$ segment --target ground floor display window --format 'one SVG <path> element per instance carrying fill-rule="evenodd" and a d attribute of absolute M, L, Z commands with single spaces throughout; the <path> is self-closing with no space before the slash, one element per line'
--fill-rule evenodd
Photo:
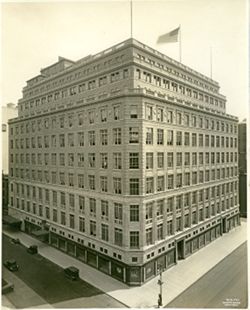
<path fill-rule="evenodd" d="M 186 241 L 185 246 L 185 256 L 189 255 L 191 252 L 191 242 L 190 241 Z"/>
<path fill-rule="evenodd" d="M 205 235 L 203 234 L 199 236 L 199 247 L 203 247 L 205 243 Z"/>
<path fill-rule="evenodd" d="M 148 263 L 145 266 L 145 278 L 148 279 L 152 277 L 155 273 L 155 265 L 154 261 L 152 261 Z"/>
<path fill-rule="evenodd" d="M 67 244 L 67 253 L 71 255 L 75 256 L 75 244 L 71 242 L 68 241 Z"/>
<path fill-rule="evenodd" d="M 141 269 L 138 267 L 131 267 L 127 270 L 129 270 L 127 274 L 128 280 L 127 278 L 128 282 L 133 283 L 137 283 L 141 282 Z"/>
<path fill-rule="evenodd" d="M 82 248 L 77 246 L 76 249 L 76 257 L 80 260 L 84 262 L 85 262 L 85 252 L 86 250 Z"/>
<path fill-rule="evenodd" d="M 96 254 L 91 252 L 87 252 L 87 263 L 92 266 L 95 267 L 97 267 L 97 256 Z"/>
<path fill-rule="evenodd" d="M 104 272 L 109 274 L 109 267 L 110 263 L 109 259 L 105 258 L 106 257 L 99 256 L 98 259 L 98 266 L 99 270 L 100 270 Z"/>
<path fill-rule="evenodd" d="M 59 249 L 63 251 L 66 251 L 66 241 L 64 239 L 60 239 L 59 237 Z"/>
<path fill-rule="evenodd" d="M 117 262 L 112 261 L 111 264 L 111 275 L 114 277 L 120 279 L 118 280 L 123 280 L 123 271 L 124 267 L 122 265 L 115 263 Z"/>
<path fill-rule="evenodd" d="M 205 237 L 206 243 L 209 243 L 211 240 L 210 230 L 209 232 L 208 230 L 205 234 Z"/>
<path fill-rule="evenodd" d="M 171 251 L 167 253 L 166 258 L 167 256 L 167 267 L 168 267 L 174 264 L 175 262 L 175 249 L 171 250 Z"/>
<path fill-rule="evenodd" d="M 197 237 L 193 239 L 192 242 L 192 250 L 193 252 L 197 250 L 198 250 L 198 237 Z"/>
<path fill-rule="evenodd" d="M 55 247 L 58 247 L 58 238 L 53 234 L 51 234 L 50 239 L 50 244 Z"/>

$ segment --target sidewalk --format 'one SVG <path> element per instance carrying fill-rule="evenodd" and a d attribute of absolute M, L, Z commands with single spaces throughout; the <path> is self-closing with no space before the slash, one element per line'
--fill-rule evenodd
<path fill-rule="evenodd" d="M 19 238 L 24 245 L 27 246 L 34 244 L 38 245 L 39 253 L 43 256 L 54 262 L 63 268 L 72 265 L 76 266 L 80 271 L 80 277 L 88 282 L 129 307 L 136 308 L 156 307 L 159 290 L 159 285 L 157 284 L 159 277 L 153 279 L 140 287 L 128 287 L 128 286 L 69 256 L 54 248 L 47 245 L 28 235 L 21 232 L 12 233 L 2 230 L 4 234 L 14 237 Z M 217 239 L 186 259 L 178 262 L 178 264 L 167 270 L 162 274 L 163 283 L 163 304 L 166 305 L 180 294 L 217 264 L 239 246 L 247 240 L 247 223 L 243 220 L 240 226 L 235 228 L 228 233 Z"/>

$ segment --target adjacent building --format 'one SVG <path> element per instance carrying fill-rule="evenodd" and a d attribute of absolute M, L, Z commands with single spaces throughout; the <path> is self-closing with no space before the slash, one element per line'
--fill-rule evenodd
<path fill-rule="evenodd" d="M 61 57 L 55 64 L 41 70 L 41 74 L 28 81 L 23 90 L 23 98 L 18 101 L 18 118 L 10 122 L 10 192 L 9 207 L 13 216 L 21 220 L 21 229 L 36 236 L 47 238 L 49 244 L 129 285 L 140 285 L 158 274 L 160 270 L 168 268 L 206 245 L 239 224 L 238 179 L 238 126 L 236 117 L 226 114 L 226 97 L 220 94 L 217 82 L 133 39 L 129 39 L 93 56 L 89 56 L 75 62 Z"/>
<path fill-rule="evenodd" d="M 242 122 L 238 124 L 238 130 L 239 152 L 239 197 L 240 211 L 240 215 L 243 217 L 247 217 L 247 125 L 246 120 L 243 120 Z"/>
<path fill-rule="evenodd" d="M 8 139 L 9 133 L 8 124 L 8 120 L 14 118 L 18 116 L 18 110 L 17 106 L 13 103 L 9 103 L 5 106 L 2 106 L 2 115 L 1 113 L 2 119 L 2 172 L 6 175 L 8 175 L 8 171 L 9 165 L 8 161 L 9 159 Z"/>
<path fill-rule="evenodd" d="M 6 106 L 2 106 L 2 115 L 1 113 L 2 119 L 2 214 L 7 214 L 8 212 L 8 188 L 9 190 L 8 181 L 8 171 L 9 165 L 8 160 L 9 156 L 8 147 L 8 121 L 9 119 L 17 117 L 18 113 L 17 107 L 16 105 L 12 103 L 8 103 Z"/>

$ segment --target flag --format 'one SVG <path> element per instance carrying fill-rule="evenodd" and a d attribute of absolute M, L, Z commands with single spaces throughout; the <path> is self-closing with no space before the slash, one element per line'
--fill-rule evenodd
<path fill-rule="evenodd" d="M 171 43 L 178 42 L 178 36 L 180 28 L 180 27 L 177 28 L 169 32 L 158 37 L 157 43 L 159 44 L 164 43 Z"/>

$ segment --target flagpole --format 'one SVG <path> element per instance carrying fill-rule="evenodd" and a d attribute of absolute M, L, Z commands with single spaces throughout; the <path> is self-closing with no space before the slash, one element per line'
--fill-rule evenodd
<path fill-rule="evenodd" d="M 212 53 L 213 51 L 212 50 L 212 46 L 210 46 L 210 78 L 212 79 L 213 74 L 213 70 L 212 63 L 213 65 L 213 60 L 212 55 L 213 57 Z"/>
<path fill-rule="evenodd" d="M 182 58 L 182 49 L 181 34 L 181 23 L 179 26 L 179 60 L 181 64 Z"/>
<path fill-rule="evenodd" d="M 130 2 L 130 12 L 131 26 L 131 39 L 133 36 L 133 5 L 132 0 Z"/>

